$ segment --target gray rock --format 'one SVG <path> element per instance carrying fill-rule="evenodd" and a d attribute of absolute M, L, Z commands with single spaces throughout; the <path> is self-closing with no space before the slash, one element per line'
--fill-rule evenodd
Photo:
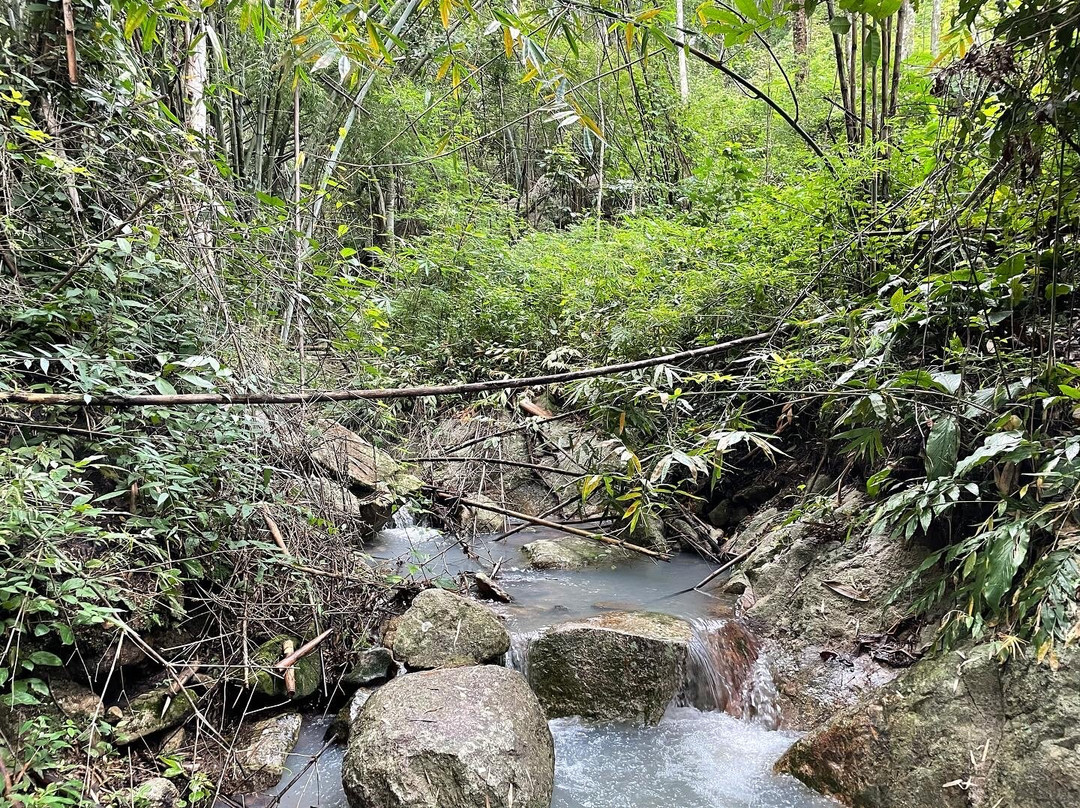
<path fill-rule="evenodd" d="M 685 668 L 692 628 L 687 622 L 667 615 L 639 612 L 614 612 L 586 619 L 560 624 L 532 643 L 529 653 L 529 681 L 549 718 L 576 715 L 591 719 L 656 724 L 679 689 Z"/>
<path fill-rule="evenodd" d="M 522 552 L 530 562 L 530 566 L 536 569 L 556 569 L 565 570 L 580 569 L 614 563 L 625 560 L 630 557 L 630 551 L 604 544 L 587 538 L 569 536 L 553 539 L 539 539 L 522 546 Z"/>
<path fill-rule="evenodd" d="M 50 694 L 60 711 L 67 717 L 78 723 L 104 718 L 106 712 L 101 698 L 89 689 L 69 680 L 51 679 L 49 683 Z"/>
<path fill-rule="evenodd" d="M 251 791 L 262 791 L 278 783 L 284 771 L 287 757 L 297 743 L 303 718 L 297 713 L 287 713 L 260 721 L 242 730 L 235 753 L 237 762 L 246 774 L 246 780 Z"/>
<path fill-rule="evenodd" d="M 177 786 L 171 781 L 163 777 L 156 777 L 148 780 L 136 787 L 122 789 L 112 795 L 110 802 L 116 808 L 172 808 L 182 804 L 181 795 Z"/>
<path fill-rule="evenodd" d="M 535 697 L 520 673 L 499 666 L 475 666 L 411 674 L 395 679 L 373 694 L 354 723 L 342 770 L 344 786 L 352 808 L 550 808 L 554 774 L 553 740 Z"/>
<path fill-rule="evenodd" d="M 500 660 L 509 648 L 509 635 L 493 611 L 477 603 L 443 589 L 428 589 L 416 596 L 412 605 L 397 623 L 392 645 L 394 656 L 412 670 L 416 670 L 480 664 Z"/>
<path fill-rule="evenodd" d="M 116 725 L 112 742 L 119 746 L 129 745 L 150 735 L 180 725 L 195 712 L 194 700 L 196 696 L 189 691 L 184 691 L 174 694 L 169 693 L 169 684 L 164 684 L 132 699 L 123 717 Z"/>
<path fill-rule="evenodd" d="M 327 733 L 328 737 L 332 736 L 343 742 L 348 740 L 351 734 L 351 728 L 363 707 L 375 692 L 375 688 L 360 688 L 352 697 L 336 714 Z"/>
<path fill-rule="evenodd" d="M 1029 660 L 1014 661 L 1002 669 L 986 644 L 959 654 L 922 660 L 863 703 L 842 712 L 797 742 L 777 764 L 777 770 L 795 775 L 808 785 L 849 805 L 877 808 L 987 808 L 1006 805 L 1012 808 L 1072 808 L 1080 803 L 1080 655 L 1074 654 L 1055 672 Z"/>
<path fill-rule="evenodd" d="M 349 687 L 358 687 L 382 683 L 390 679 L 396 674 L 398 667 L 389 649 L 381 647 L 368 648 L 362 653 L 358 661 L 342 678 L 342 683 Z"/>

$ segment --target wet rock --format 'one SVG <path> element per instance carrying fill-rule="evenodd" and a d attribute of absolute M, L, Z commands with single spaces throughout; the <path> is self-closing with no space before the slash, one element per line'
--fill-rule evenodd
<path fill-rule="evenodd" d="M 480 534 L 491 533 L 500 533 L 506 530 L 506 521 L 504 515 L 483 508 L 466 506 L 462 508 L 461 520 L 465 527 L 471 529 Z M 501 507 L 493 499 L 480 492 L 475 492 L 466 497 L 480 504 Z"/>
<path fill-rule="evenodd" d="M 1056 671 L 1023 659 L 1002 668 L 985 645 L 960 654 L 922 660 L 864 702 L 837 715 L 798 742 L 777 762 L 777 770 L 793 774 L 808 785 L 849 805 L 879 808 L 956 808 L 1002 806 L 1013 808 L 1062 807 L 1080 805 L 1080 732 L 1080 658 L 1075 654 Z"/>
<path fill-rule="evenodd" d="M 77 723 L 85 722 L 103 718 L 106 712 L 101 698 L 87 688 L 69 680 L 53 679 L 49 681 L 49 691 L 60 712 Z"/>
<path fill-rule="evenodd" d="M 416 670 L 481 664 L 500 660 L 509 648 L 509 635 L 493 611 L 475 602 L 448 591 L 440 589 L 428 589 L 419 594 L 397 624 L 392 645 L 394 656 L 412 670 Z"/>
<path fill-rule="evenodd" d="M 554 774 L 553 740 L 540 707 L 521 674 L 499 666 L 476 666 L 411 674 L 397 678 L 374 693 L 354 723 L 342 771 L 344 788 L 354 808 L 550 808 Z"/>
<path fill-rule="evenodd" d="M 302 719 L 298 713 L 288 713 L 260 721 L 243 730 L 238 740 L 235 759 L 246 775 L 246 782 L 251 791 L 262 791 L 277 784 L 283 774 L 287 757 L 295 746 L 301 729 Z"/>
<path fill-rule="evenodd" d="M 666 615 L 640 612 L 611 613 L 558 625 L 534 642 L 529 651 L 529 680 L 549 718 L 577 715 L 591 719 L 657 724 L 681 685 L 692 629 L 687 622 Z"/>
<path fill-rule="evenodd" d="M 116 725 L 112 742 L 121 746 L 128 745 L 160 731 L 177 726 L 194 714 L 195 708 L 194 703 L 195 695 L 189 691 L 184 691 L 174 694 L 170 692 L 169 684 L 165 684 L 132 699 L 123 717 Z"/>
<path fill-rule="evenodd" d="M 319 476 L 310 479 L 312 494 L 316 503 L 322 511 L 331 515 L 358 518 L 363 515 L 363 503 L 342 483 Z"/>
<path fill-rule="evenodd" d="M 523 546 L 522 551 L 533 568 L 567 570 L 580 569 L 623 561 L 631 555 L 629 551 L 582 537 L 567 536 L 554 539 L 538 539 Z"/>
<path fill-rule="evenodd" d="M 643 513 L 629 533 L 629 542 L 660 552 L 665 553 L 671 551 L 671 546 L 666 537 L 664 521 L 659 515 L 651 513 Z"/>
<path fill-rule="evenodd" d="M 287 635 L 279 635 L 261 645 L 251 657 L 251 667 L 243 681 L 244 686 L 267 698 L 283 698 L 287 696 L 284 679 L 281 674 L 273 670 L 273 666 L 284 657 L 283 648 L 286 641 L 292 641 L 294 648 L 301 647 L 303 640 Z M 293 669 L 296 675 L 296 692 L 293 699 L 302 699 L 310 696 L 316 692 L 322 680 L 322 673 L 318 652 L 303 657 L 294 664 Z"/>
<path fill-rule="evenodd" d="M 766 649 L 785 697 L 783 705 L 787 724 L 809 729 L 897 676 L 897 671 L 856 654 L 859 633 L 885 633 L 908 613 L 909 601 L 903 597 L 888 606 L 889 597 L 925 559 L 928 550 L 914 542 L 899 542 L 854 522 L 874 506 L 862 494 L 849 489 L 839 498 L 832 498 L 819 510 L 808 510 L 797 520 L 784 507 L 766 507 L 747 520 L 727 550 L 733 554 L 751 553 L 726 584 L 719 578 L 712 586 L 739 595 L 738 610 L 758 635 L 768 638 Z M 922 638 L 908 635 L 912 653 L 918 650 Z M 858 602 L 840 593 L 849 590 L 867 598 Z M 850 665 L 841 665 L 836 657 L 853 658 Z"/>
<path fill-rule="evenodd" d="M 111 798 L 110 803 L 114 808 L 172 808 L 183 804 L 179 789 L 172 781 L 162 777 L 157 777 L 146 781 L 135 788 L 126 788 L 114 793 Z"/>
<path fill-rule="evenodd" d="M 358 716 L 361 710 L 374 693 L 375 688 L 359 688 L 352 697 L 336 714 L 327 732 L 327 737 L 335 737 L 341 742 L 347 741 L 351 733 L 351 726 Z"/>
<path fill-rule="evenodd" d="M 382 647 L 368 648 L 362 653 L 359 659 L 342 678 L 342 684 L 348 687 L 358 687 L 383 683 L 393 677 L 397 672 L 398 666 L 389 649 Z"/>

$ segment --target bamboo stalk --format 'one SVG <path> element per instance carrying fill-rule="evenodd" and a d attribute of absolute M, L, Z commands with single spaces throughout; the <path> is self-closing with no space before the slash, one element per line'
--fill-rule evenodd
<path fill-rule="evenodd" d="M 332 633 L 332 629 L 328 629 L 306 643 L 296 650 L 289 653 L 274 666 L 275 670 L 282 671 L 289 669 L 297 662 L 316 648 Z"/>
<path fill-rule="evenodd" d="M 69 82 L 73 85 L 78 84 L 78 78 L 74 16 L 72 0 L 62 0 L 62 9 L 66 46 L 67 69 Z"/>
<path fill-rule="evenodd" d="M 0 404 L 59 405 L 84 407 L 95 406 L 125 407 L 150 405 L 167 406 L 222 405 L 312 404 L 364 400 L 386 400 L 451 395 L 462 395 L 535 386 L 542 386 L 655 367 L 714 355 L 733 349 L 765 342 L 784 329 L 777 329 L 690 350 L 640 360 L 549 375 L 447 385 L 303 392 L 295 393 L 259 393 L 237 394 L 209 393 L 161 395 L 94 395 L 87 393 L 38 393 L 15 391 L 0 393 Z"/>
<path fill-rule="evenodd" d="M 294 697 L 297 691 L 295 667 L 290 666 L 284 669 L 284 682 L 286 693 L 290 698 Z M 294 643 L 290 638 L 282 642 L 282 650 L 285 660 L 294 654 Z"/>
<path fill-rule="evenodd" d="M 502 465 L 576 477 L 583 473 L 536 463 L 497 458 L 479 457 L 465 457 L 442 455 L 417 458 L 416 462 L 427 462 L 431 463 L 448 462 L 470 462 L 491 463 Z"/>

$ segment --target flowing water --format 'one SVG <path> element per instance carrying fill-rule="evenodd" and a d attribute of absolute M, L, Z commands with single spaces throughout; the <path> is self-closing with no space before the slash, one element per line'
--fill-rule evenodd
<path fill-rule="evenodd" d="M 683 554 L 666 563 L 641 558 L 607 567 L 573 571 L 540 571 L 527 568 L 520 545 L 550 534 L 542 530 L 525 530 L 503 543 L 472 541 L 467 547 L 453 537 L 405 520 L 386 530 L 367 549 L 374 559 L 405 577 L 452 580 L 461 573 L 501 565 L 500 584 L 514 597 L 514 604 L 498 607 L 512 632 L 507 664 L 526 673 L 530 646 L 546 627 L 567 619 L 585 617 L 616 609 L 658 611 L 690 619 L 693 629 L 685 681 L 676 700 L 658 726 L 591 725 L 574 718 L 549 721 L 555 744 L 556 766 L 553 808 L 814 808 L 835 805 L 792 778 L 772 773 L 772 765 L 798 735 L 780 730 L 775 688 L 766 662 L 757 653 L 756 640 L 731 619 L 731 604 L 688 589 L 712 571 L 709 563 Z M 325 718 L 308 718 L 280 785 L 246 805 L 265 805 L 277 795 L 280 808 L 346 808 L 340 779 L 342 747 L 324 748 Z"/>

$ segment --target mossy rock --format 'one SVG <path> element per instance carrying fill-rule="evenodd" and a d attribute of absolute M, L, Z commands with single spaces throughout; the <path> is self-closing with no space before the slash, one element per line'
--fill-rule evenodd
<path fill-rule="evenodd" d="M 546 569 L 569 570 L 600 566 L 626 560 L 631 555 L 630 551 L 601 543 L 591 539 L 569 536 L 552 539 L 539 539 L 522 546 L 522 552 L 530 562 L 530 566 L 536 569 Z"/>
<path fill-rule="evenodd" d="M 568 716 L 580 716 L 591 720 L 620 721 L 641 724 L 657 724 L 680 688 L 688 656 L 691 628 L 687 622 L 667 615 L 642 612 L 614 612 L 582 620 L 571 621 L 556 626 L 531 644 L 529 654 L 528 679 L 549 719 Z"/>
<path fill-rule="evenodd" d="M 282 675 L 273 670 L 273 666 L 283 657 L 283 646 L 286 641 L 292 641 L 295 648 L 299 648 L 303 641 L 292 636 L 283 634 L 263 643 L 251 658 L 252 671 L 248 673 L 245 683 L 246 687 L 254 690 L 256 694 L 270 698 L 287 698 L 284 679 Z M 322 680 L 322 674 L 318 652 L 313 652 L 297 661 L 293 666 L 296 676 L 296 692 L 293 699 L 302 699 L 311 696 L 318 690 Z"/>
<path fill-rule="evenodd" d="M 393 654 L 411 670 L 419 670 L 500 662 L 510 646 L 509 636 L 496 614 L 486 607 L 449 591 L 438 589 L 429 589 L 420 593 L 398 623 L 393 639 Z"/>
<path fill-rule="evenodd" d="M 185 721 L 195 712 L 194 695 L 188 690 L 170 695 L 168 682 L 159 687 L 135 697 L 130 703 L 123 717 L 116 726 L 113 742 L 118 745 L 128 745 L 160 731 L 177 726 Z"/>

